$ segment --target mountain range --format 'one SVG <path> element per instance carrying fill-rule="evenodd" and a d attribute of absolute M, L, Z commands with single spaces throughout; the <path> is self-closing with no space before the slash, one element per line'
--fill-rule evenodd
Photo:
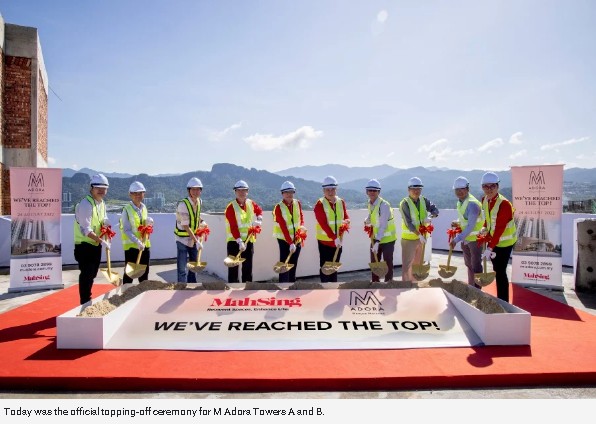
<path fill-rule="evenodd" d="M 350 167 L 332 164 L 319 166 L 309 166 L 290 168 L 273 173 L 253 168 L 249 169 L 231 164 L 214 164 L 211 171 L 197 171 L 174 175 L 166 174 L 152 176 L 145 174 L 136 175 L 117 173 L 103 173 L 110 179 L 109 201 L 128 201 L 128 186 L 135 180 L 141 181 L 147 189 L 147 197 L 152 197 L 159 193 L 165 198 L 165 205 L 155 212 L 173 212 L 177 201 L 186 195 L 186 182 L 193 176 L 199 177 L 205 186 L 202 195 L 205 211 L 221 212 L 234 197 L 233 186 L 238 179 L 246 180 L 250 188 L 250 196 L 266 210 L 271 210 L 281 198 L 279 189 L 283 181 L 290 180 L 297 186 L 297 198 L 301 200 L 304 209 L 312 209 L 318 198 L 322 197 L 321 182 L 326 175 L 334 175 L 339 181 L 338 195 L 346 200 L 350 208 L 365 208 L 367 199 L 363 189 L 370 178 L 377 178 L 381 184 L 383 197 L 396 207 L 401 199 L 407 195 L 407 181 L 414 176 L 420 177 L 424 184 L 423 194 L 441 208 L 454 208 L 455 199 L 452 189 L 452 182 L 459 176 L 465 176 L 470 181 L 472 194 L 481 197 L 480 180 L 484 170 L 465 171 L 440 168 L 415 167 L 404 169 L 384 165 L 369 167 Z M 584 198 L 596 198 L 596 169 L 572 168 L 564 171 L 565 189 L 572 192 L 584 191 Z M 63 192 L 70 194 L 74 203 L 88 193 L 90 176 L 99 172 L 88 168 L 77 170 L 63 169 Z M 511 171 L 497 171 L 501 181 L 501 190 L 505 196 L 511 197 Z"/>

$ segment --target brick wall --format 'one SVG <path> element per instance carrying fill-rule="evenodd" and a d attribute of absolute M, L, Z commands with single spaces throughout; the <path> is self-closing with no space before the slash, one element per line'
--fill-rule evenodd
<path fill-rule="evenodd" d="M 2 148 L 3 142 L 3 117 L 3 103 L 1 99 L 3 99 L 4 79 L 4 51 L 0 48 L 0 149 Z M 1 187 L 0 189 L 0 197 L 2 194 Z M 0 163 L 2 161 L 1 154 L 0 156 Z"/>
<path fill-rule="evenodd" d="M 38 106 L 37 129 L 37 149 L 40 154 L 47 163 L 48 159 L 48 97 L 45 90 L 45 82 L 43 81 L 41 72 L 39 72 L 38 96 Z"/>
<path fill-rule="evenodd" d="M 10 148 L 31 148 L 31 68 L 32 60 L 28 58 L 9 56 L 4 56 L 4 76 L 3 99 L 2 98 L 4 116 L 3 131 L 3 146 Z"/>

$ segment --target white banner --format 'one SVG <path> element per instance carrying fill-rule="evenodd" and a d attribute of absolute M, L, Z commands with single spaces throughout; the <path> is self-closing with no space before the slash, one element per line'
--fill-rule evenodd
<path fill-rule="evenodd" d="M 192 350 L 309 350 L 332 349 L 382 349 L 469 346 L 481 345 L 482 341 L 446 296 L 441 288 L 418 290 L 392 289 L 382 290 L 247 291 L 243 290 L 217 291 L 149 291 L 140 295 L 138 302 L 125 318 L 117 317 L 118 327 L 105 344 L 106 349 L 169 349 Z"/>
<path fill-rule="evenodd" d="M 563 177 L 563 165 L 546 165 L 544 166 L 534 166 L 512 167 L 512 200 L 515 211 L 514 216 L 518 233 L 518 239 L 513 251 L 512 260 L 512 281 L 519 284 L 553 286 L 562 286 L 562 235 L 561 231 L 562 211 Z"/>
<path fill-rule="evenodd" d="M 63 288 L 62 275 L 61 236 L 60 226 L 61 220 L 62 169 L 49 168 L 28 168 L 10 167 L 11 222 L 11 241 L 10 284 L 9 291 L 21 291 Z"/>

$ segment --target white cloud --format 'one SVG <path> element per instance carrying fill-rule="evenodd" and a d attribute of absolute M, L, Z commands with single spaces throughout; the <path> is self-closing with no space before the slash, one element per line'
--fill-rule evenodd
<path fill-rule="evenodd" d="M 511 159 L 515 159 L 523 156 L 527 154 L 527 150 L 525 149 L 523 149 L 519 151 L 510 155 L 509 158 Z"/>
<path fill-rule="evenodd" d="M 459 159 L 465 156 L 471 155 L 475 153 L 473 149 L 456 150 L 452 150 L 449 146 L 445 148 L 440 150 L 435 150 L 429 153 L 428 157 L 433 161 L 442 162 L 449 161 L 453 159 Z"/>
<path fill-rule="evenodd" d="M 385 10 L 381 10 L 377 15 L 377 21 L 381 23 L 387 22 L 386 21 L 388 17 L 388 12 Z"/>
<path fill-rule="evenodd" d="M 477 149 L 477 150 L 481 152 L 486 151 L 491 151 L 492 148 L 500 147 L 504 144 L 503 140 L 500 138 L 496 138 L 484 144 Z"/>
<path fill-rule="evenodd" d="M 239 123 L 235 123 L 224 129 L 219 131 L 214 131 L 212 130 L 208 131 L 208 139 L 213 142 L 218 142 L 223 139 L 226 135 L 233 131 L 242 127 L 242 122 L 237 122 Z"/>
<path fill-rule="evenodd" d="M 71 167 L 73 170 L 79 170 L 80 168 L 81 167 L 77 164 L 72 164 Z"/>
<path fill-rule="evenodd" d="M 48 164 L 53 165 L 57 164 L 56 163 L 56 159 L 52 157 L 48 156 Z"/>
<path fill-rule="evenodd" d="M 442 145 L 448 143 L 448 140 L 444 138 L 436 140 L 432 143 L 426 145 L 422 145 L 422 146 L 418 148 L 418 152 L 429 152 L 435 150 L 437 147 Z"/>
<path fill-rule="evenodd" d="M 263 151 L 287 149 L 304 149 L 310 146 L 311 142 L 323 135 L 323 131 L 317 131 L 310 126 L 304 126 L 290 133 L 279 136 L 274 136 L 270 134 L 258 134 L 258 133 L 243 139 L 253 150 L 259 151 Z"/>
<path fill-rule="evenodd" d="M 573 138 L 562 142 L 556 143 L 548 144 L 541 146 L 541 150 L 553 150 L 558 151 L 558 148 L 564 146 L 575 144 L 589 140 L 589 137 L 582 137 L 578 139 Z"/>
<path fill-rule="evenodd" d="M 512 144 L 521 144 L 523 143 L 523 139 L 522 141 L 521 138 L 523 135 L 523 133 L 521 132 L 517 132 L 510 136 L 509 143 Z"/>

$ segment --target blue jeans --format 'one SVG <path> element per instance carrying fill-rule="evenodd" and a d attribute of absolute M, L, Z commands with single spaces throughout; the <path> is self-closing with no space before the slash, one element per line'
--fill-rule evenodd
<path fill-rule="evenodd" d="M 190 247 L 176 240 L 177 250 L 177 281 L 179 282 L 196 283 L 196 274 L 191 271 L 187 271 L 187 262 L 196 262 L 198 255 L 198 250 L 196 246 Z"/>

